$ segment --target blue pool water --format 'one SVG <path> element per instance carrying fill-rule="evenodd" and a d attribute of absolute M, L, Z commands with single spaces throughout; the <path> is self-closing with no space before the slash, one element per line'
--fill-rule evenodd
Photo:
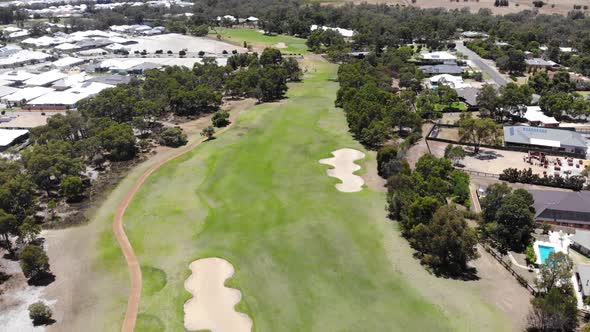
<path fill-rule="evenodd" d="M 555 252 L 555 248 L 551 246 L 549 246 L 539 245 L 539 250 L 541 263 L 544 264 L 545 264 L 546 259 L 549 257 L 550 253 Z"/>

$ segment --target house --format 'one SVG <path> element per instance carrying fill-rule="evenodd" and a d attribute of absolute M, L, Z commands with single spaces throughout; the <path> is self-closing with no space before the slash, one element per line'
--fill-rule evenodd
<path fill-rule="evenodd" d="M 436 51 L 438 52 L 424 53 L 420 55 L 420 62 L 424 64 L 432 65 L 439 64 L 444 64 L 457 65 L 457 57 L 449 52 L 443 51 Z"/>
<path fill-rule="evenodd" d="M 43 86 L 48 87 L 54 82 L 64 78 L 68 76 L 68 75 L 58 70 L 54 70 L 46 72 L 40 74 L 25 81 L 24 82 L 25 86 Z"/>
<path fill-rule="evenodd" d="M 582 230 L 578 228 L 571 238 L 572 242 L 569 246 L 577 251 L 590 258 L 590 231 Z"/>
<path fill-rule="evenodd" d="M 461 36 L 465 38 L 473 39 L 477 38 L 480 39 L 484 39 L 489 37 L 489 35 L 485 33 L 481 32 L 471 31 L 466 31 L 461 33 Z"/>
<path fill-rule="evenodd" d="M 585 159 L 588 148 L 586 139 L 580 133 L 570 130 L 522 126 L 504 126 L 504 142 L 506 146 L 532 147 L 546 150 L 571 153 L 576 154 Z"/>
<path fill-rule="evenodd" d="M 337 32 L 345 38 L 352 38 L 356 33 L 356 32 L 352 30 L 335 27 L 320 26 L 313 24 L 315 25 L 311 25 L 310 30 L 310 31 L 314 31 L 318 29 L 320 29 L 324 31 L 328 30 L 332 30 Z"/>
<path fill-rule="evenodd" d="M 523 117 L 528 121 L 531 126 L 550 127 L 559 127 L 559 122 L 553 117 L 546 116 L 542 111 L 539 106 L 526 106 L 526 111 Z"/>
<path fill-rule="evenodd" d="M 575 192 L 567 191 L 540 190 L 529 190 L 534 199 L 535 217 L 536 223 L 546 223 L 554 225 L 577 228 L 590 229 L 590 191 L 584 191 Z M 586 240 L 590 239 L 590 235 L 586 237 L 583 233 L 577 236 L 577 242 L 574 236 L 574 241 L 584 246 L 590 245 Z"/>
<path fill-rule="evenodd" d="M 460 88 L 455 90 L 457 93 L 460 100 L 464 102 L 467 106 L 468 111 L 477 111 L 478 109 L 477 97 L 480 91 L 480 89 L 473 87 L 467 87 L 463 88 Z"/>
<path fill-rule="evenodd" d="M 460 75 L 463 73 L 463 69 L 459 66 L 455 64 L 440 64 L 438 65 L 431 65 L 421 66 L 420 68 L 425 75 L 428 76 L 444 74 L 455 75 Z"/>
<path fill-rule="evenodd" d="M 49 88 L 43 87 L 27 87 L 19 90 L 9 95 L 2 97 L 0 100 L 10 106 L 21 105 L 31 100 L 53 91 L 55 90 Z"/>
<path fill-rule="evenodd" d="M 440 85 L 446 85 L 454 89 L 468 88 L 473 87 L 469 84 L 464 82 L 461 76 L 455 76 L 447 74 L 443 74 L 439 75 L 433 76 L 429 78 L 430 87 L 434 88 Z"/>
<path fill-rule="evenodd" d="M 132 78 L 131 76 L 121 75 L 102 75 L 100 76 L 96 76 L 88 80 L 88 82 L 93 82 L 106 84 L 115 86 L 119 84 L 126 84 L 130 83 Z"/>
<path fill-rule="evenodd" d="M 541 58 L 533 58 L 531 59 L 525 59 L 525 61 L 527 68 L 535 69 L 539 69 L 554 70 L 559 69 L 560 65 L 555 62 L 550 60 L 546 60 Z"/>

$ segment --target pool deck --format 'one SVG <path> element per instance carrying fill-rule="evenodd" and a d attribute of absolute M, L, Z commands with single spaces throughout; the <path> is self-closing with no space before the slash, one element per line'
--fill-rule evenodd
<path fill-rule="evenodd" d="M 567 255 L 569 252 L 569 246 L 571 242 L 571 235 L 565 233 L 559 232 L 549 232 L 549 241 L 535 241 L 534 245 L 533 245 L 535 253 L 537 259 L 536 264 L 542 264 L 539 246 L 543 246 L 550 247 L 554 248 L 555 252 L 561 252 Z"/>

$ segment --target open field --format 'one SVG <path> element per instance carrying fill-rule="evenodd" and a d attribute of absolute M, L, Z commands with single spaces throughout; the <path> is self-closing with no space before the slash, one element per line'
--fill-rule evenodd
<path fill-rule="evenodd" d="M 239 45 L 230 45 L 221 41 L 211 39 L 204 37 L 199 37 L 183 35 L 174 33 L 169 34 L 133 38 L 139 43 L 127 45 L 131 52 L 145 50 L 150 53 L 153 53 L 158 50 L 162 50 L 165 54 L 169 50 L 175 53 L 177 53 L 182 50 L 195 53 L 202 51 L 208 53 L 221 54 L 224 50 L 231 53 L 232 49 L 241 52 L 247 51 Z"/>
<path fill-rule="evenodd" d="M 483 287 L 480 281 L 468 282 L 434 278 L 411 255 L 412 251 L 386 218 L 383 210 L 385 196 L 368 188 L 358 193 L 341 193 L 333 187 L 339 181 L 325 175 L 326 166 L 317 162 L 338 148 L 349 147 L 364 151 L 349 135 L 342 112 L 332 107 L 338 83 L 333 82 L 337 66 L 316 62 L 311 63 L 317 68 L 306 75 L 304 83 L 292 85 L 286 101 L 258 106 L 240 116 L 228 132 L 164 166 L 150 177 L 130 205 L 125 216 L 125 227 L 142 265 L 144 284 L 137 326 L 141 330 L 183 330 L 183 304 L 192 296 L 182 287 L 190 272 L 187 267 L 190 262 L 205 257 L 222 257 L 234 265 L 236 272 L 226 285 L 240 290 L 243 297 L 237 309 L 252 317 L 255 331 L 382 330 L 414 330 L 505 331 L 519 328 L 506 316 L 512 312 L 493 300 L 488 300 L 491 286 Z M 116 279 L 127 272 L 112 234 L 105 232 L 99 243 L 98 271 Z M 120 289 L 106 314 L 98 314 L 108 325 L 100 322 L 94 326 L 106 326 L 101 330 L 115 330 L 123 314 L 121 298 L 127 290 L 118 279 Z M 366 159 L 358 162 L 363 168 L 374 167 L 374 160 Z M 513 299 L 502 297 L 501 301 L 510 307 Z M 495 280 L 492 273 L 484 277 Z"/>
<path fill-rule="evenodd" d="M 309 53 L 304 39 L 291 36 L 279 35 L 270 36 L 264 34 L 258 30 L 245 28 L 221 28 L 219 27 L 209 32 L 209 38 L 215 38 L 219 34 L 223 41 L 242 47 L 244 42 L 251 46 L 256 50 L 261 50 L 267 47 L 272 47 L 280 49 L 284 53 L 294 53 L 305 54 Z"/>
<path fill-rule="evenodd" d="M 347 2 L 359 3 L 366 2 L 373 4 L 386 4 L 408 6 L 410 5 L 422 8 L 437 8 L 456 9 L 469 8 L 471 12 L 476 12 L 481 9 L 488 8 L 495 14 L 506 15 L 504 14 L 515 13 L 525 10 L 533 10 L 534 7 L 531 0 L 509 0 L 509 7 L 494 7 L 494 0 L 456 0 L 452 1 L 448 0 L 418 0 L 414 3 L 409 0 L 328 0 L 326 1 L 319 1 L 322 3 L 331 4 Z M 556 14 L 565 15 L 572 10 L 574 5 L 589 5 L 585 0 L 562 0 L 564 1 L 549 0 L 542 8 L 538 9 L 540 14 Z"/>

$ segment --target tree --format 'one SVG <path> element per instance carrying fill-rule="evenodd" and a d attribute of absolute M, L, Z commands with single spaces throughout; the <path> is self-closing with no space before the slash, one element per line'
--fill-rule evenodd
<path fill-rule="evenodd" d="M 498 241 L 503 245 L 515 251 L 522 251 L 530 241 L 532 233 L 534 229 L 534 210 L 533 205 L 534 201 L 531 194 L 523 189 L 517 189 L 503 198 L 500 207 L 497 212 L 495 218 L 494 232 Z"/>
<path fill-rule="evenodd" d="M 160 136 L 159 143 L 162 145 L 173 147 L 177 147 L 185 145 L 189 142 L 186 135 L 181 128 L 175 127 L 173 128 L 168 128 L 163 131 Z"/>
<path fill-rule="evenodd" d="M 24 275 L 30 279 L 34 279 L 48 272 L 50 267 L 48 258 L 44 250 L 39 246 L 31 244 L 27 244 L 19 255 L 20 261 L 20 265 Z"/>
<path fill-rule="evenodd" d="M 492 145 L 497 143 L 502 133 L 502 128 L 490 119 L 486 119 L 472 118 L 471 113 L 464 113 L 460 115 L 459 126 L 460 142 L 469 142 L 473 144 L 474 148 L 474 153 L 478 153 L 481 145 L 484 144 Z"/>
<path fill-rule="evenodd" d="M 461 146 L 457 145 L 449 144 L 445 149 L 444 153 L 444 157 L 450 160 L 451 160 L 452 164 L 454 165 L 458 164 L 458 162 L 464 159 L 465 155 L 466 155 L 464 150 Z"/>
<path fill-rule="evenodd" d="M 429 224 L 431 221 L 436 210 L 441 206 L 441 202 L 437 199 L 433 197 L 418 197 L 412 204 L 408 206 L 406 210 L 402 212 L 402 219 L 400 223 L 401 226 L 405 235 L 409 235 L 415 227 L 421 224 Z"/>
<path fill-rule="evenodd" d="M 230 123 L 229 118 L 229 112 L 225 110 L 220 110 L 213 114 L 212 121 L 213 125 L 218 128 L 227 126 Z"/>
<path fill-rule="evenodd" d="M 422 262 L 433 267 L 441 272 L 447 273 L 453 275 L 461 274 L 465 272 L 467 267 L 467 262 L 478 257 L 476 246 L 477 244 L 477 239 L 475 231 L 468 226 L 463 217 L 463 214 L 454 206 L 440 206 L 434 214 L 432 221 L 428 224 L 421 224 L 417 226 L 412 230 L 413 236 L 413 240 L 421 252 L 423 253 Z"/>
<path fill-rule="evenodd" d="M 47 304 L 41 301 L 31 304 L 28 308 L 29 312 L 29 316 L 33 322 L 34 326 L 45 324 L 51 322 L 52 316 L 52 311 Z"/>
<path fill-rule="evenodd" d="M 536 282 L 537 288 L 541 291 L 548 293 L 555 288 L 562 290 L 571 287 L 571 281 L 573 266 L 574 268 L 573 262 L 568 255 L 560 252 L 552 252 L 542 265 L 539 268 L 539 276 Z"/>
<path fill-rule="evenodd" d="M 66 198 L 66 200 L 74 202 L 80 199 L 84 192 L 85 188 L 84 184 L 82 180 L 79 176 L 67 176 L 62 182 L 60 187 L 62 193 Z"/>
<path fill-rule="evenodd" d="M 499 98 L 497 89 L 493 85 L 485 84 L 478 94 L 476 99 L 479 108 L 482 113 L 489 117 L 493 119 L 497 119 L 497 109 L 499 106 Z"/>
<path fill-rule="evenodd" d="M 9 251 L 12 255 L 14 253 L 10 237 L 18 234 L 18 222 L 15 216 L 11 214 L 6 213 L 4 210 L 0 209 L 0 235 L 2 242 L 2 247 Z"/>
<path fill-rule="evenodd" d="M 280 50 L 273 48 L 265 48 L 259 58 L 259 61 L 260 65 L 264 66 L 269 65 L 279 65 L 282 61 L 283 59 Z"/>
<path fill-rule="evenodd" d="M 213 126 L 208 126 L 201 131 L 200 135 L 206 137 L 207 141 L 208 140 L 212 139 L 215 132 L 215 131 Z"/>
<path fill-rule="evenodd" d="M 566 92 L 559 92 L 555 93 L 548 93 L 543 95 L 539 101 L 539 105 L 545 114 L 549 116 L 552 116 L 558 119 L 562 119 L 564 112 L 568 111 L 572 105 L 574 101 L 573 96 Z"/>
<path fill-rule="evenodd" d="M 529 264 L 533 264 L 536 262 L 537 258 L 535 253 L 534 248 L 532 244 L 528 244 L 530 245 L 526 247 L 525 254 L 526 262 Z"/>
<path fill-rule="evenodd" d="M 495 221 L 496 216 L 497 212 L 500 208 L 503 200 L 505 196 L 511 193 L 512 189 L 505 183 L 496 183 L 489 186 L 486 192 L 486 196 L 481 201 L 482 212 L 483 219 L 485 223 L 490 223 Z"/>
<path fill-rule="evenodd" d="M 531 300 L 532 308 L 527 318 L 528 324 L 528 331 L 550 332 L 557 331 L 567 332 L 571 331 L 575 331 L 578 323 L 577 318 L 577 301 L 572 292 L 571 288 L 565 291 L 554 288 L 544 296 L 534 298 Z"/>
<path fill-rule="evenodd" d="M 37 223 L 33 217 L 29 216 L 24 221 L 19 228 L 19 232 L 21 237 L 25 243 L 29 243 L 35 240 L 41 231 L 41 226 Z"/>

